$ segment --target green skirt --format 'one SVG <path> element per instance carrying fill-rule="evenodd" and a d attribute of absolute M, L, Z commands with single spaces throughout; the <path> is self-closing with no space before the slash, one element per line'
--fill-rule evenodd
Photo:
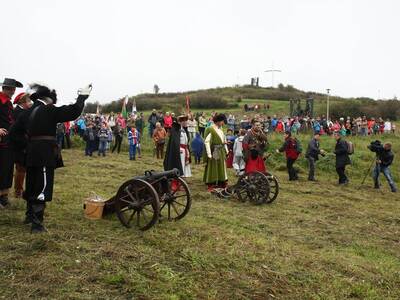
<path fill-rule="evenodd" d="M 219 183 L 224 182 L 228 180 L 226 168 L 226 161 L 225 159 L 226 155 L 225 150 L 226 149 L 222 148 L 218 151 L 220 151 L 220 159 L 209 158 L 207 157 L 205 161 L 206 163 L 205 171 L 204 172 L 203 181 L 207 184 Z"/>

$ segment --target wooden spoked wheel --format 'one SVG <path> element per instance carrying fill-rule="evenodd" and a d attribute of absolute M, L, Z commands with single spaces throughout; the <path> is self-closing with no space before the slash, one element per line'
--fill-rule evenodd
<path fill-rule="evenodd" d="M 236 194 L 239 200 L 243 202 L 249 201 L 259 205 L 266 202 L 268 199 L 270 191 L 269 181 L 266 175 L 260 172 L 253 172 L 248 174 L 242 175 L 239 179 L 235 189 Z"/>
<path fill-rule="evenodd" d="M 158 220 L 160 209 L 160 204 L 158 195 L 152 185 L 145 181 L 140 179 L 131 179 L 123 184 L 119 189 L 115 198 L 115 207 L 116 213 L 121 223 L 125 226 L 129 228 L 133 225 L 143 231 L 152 227 Z"/>
<path fill-rule="evenodd" d="M 177 178 L 175 179 L 168 179 L 168 191 L 162 195 L 160 200 L 161 202 L 160 216 L 162 217 L 166 216 L 169 221 L 175 221 L 183 218 L 189 211 L 191 206 L 191 202 L 190 191 L 188 186 L 186 182 L 181 178 Z"/>
<path fill-rule="evenodd" d="M 279 191 L 279 183 L 276 177 L 272 174 L 268 172 L 264 172 L 267 177 L 269 182 L 270 190 L 269 196 L 266 202 L 267 203 L 272 203 L 278 197 Z"/>

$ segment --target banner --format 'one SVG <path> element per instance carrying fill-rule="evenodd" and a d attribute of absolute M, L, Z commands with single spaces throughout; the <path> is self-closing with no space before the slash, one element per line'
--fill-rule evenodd
<path fill-rule="evenodd" d="M 189 113 L 190 111 L 190 99 L 188 95 L 186 97 L 186 113 Z"/>
<path fill-rule="evenodd" d="M 132 109 L 132 114 L 135 115 L 137 114 L 136 102 L 134 98 L 133 100 Z"/>
<path fill-rule="evenodd" d="M 124 118 L 126 119 L 127 118 L 127 114 L 126 105 L 128 101 L 129 97 L 128 99 L 128 95 L 127 94 L 123 100 L 122 108 L 121 113 L 123 117 Z"/>

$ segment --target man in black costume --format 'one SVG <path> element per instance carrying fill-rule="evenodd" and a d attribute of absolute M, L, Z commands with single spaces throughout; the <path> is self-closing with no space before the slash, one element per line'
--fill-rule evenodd
<path fill-rule="evenodd" d="M 188 143 L 184 143 L 183 141 L 188 142 L 187 134 L 182 127 L 182 123 L 188 120 L 188 116 L 180 116 L 176 119 L 173 119 L 173 122 L 166 150 L 164 161 L 164 170 L 171 170 L 175 168 L 179 170 L 181 176 L 190 177 L 190 165 L 186 164 L 186 160 L 190 158 Z M 181 154 L 185 153 L 182 160 Z"/>
<path fill-rule="evenodd" d="M 27 133 L 28 139 L 26 150 L 27 155 L 26 160 L 27 171 L 26 178 L 26 189 L 24 193 L 24 198 L 27 202 L 27 209 L 25 223 L 32 223 L 31 228 L 31 233 L 37 233 L 47 231 L 43 225 L 43 220 L 46 203 L 52 200 L 54 179 L 54 170 L 59 167 L 63 166 L 60 150 L 56 142 L 56 125 L 59 123 L 74 120 L 79 117 L 84 107 L 85 100 L 88 98 L 91 90 L 91 85 L 78 91 L 78 97 L 74 104 L 57 107 L 54 105 L 57 101 L 56 91 L 40 84 L 32 84 L 30 87 L 33 92 L 30 98 L 34 101 L 34 105 L 28 110 L 22 113 L 13 127 L 10 134 L 17 137 L 23 132 Z"/>
<path fill-rule="evenodd" d="M 10 189 L 12 185 L 14 162 L 13 152 L 9 144 L 9 130 L 14 121 L 13 112 L 13 106 L 11 102 L 11 99 L 17 88 L 23 87 L 22 83 L 10 78 L 5 78 L 1 84 L 2 90 L 0 93 L 0 208 L 6 207 L 9 203 L 8 198 L 9 187 Z"/>

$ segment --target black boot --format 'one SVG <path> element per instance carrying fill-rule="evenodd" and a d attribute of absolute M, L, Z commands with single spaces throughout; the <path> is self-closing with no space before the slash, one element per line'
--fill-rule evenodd
<path fill-rule="evenodd" d="M 390 185 L 391 189 L 391 192 L 395 193 L 396 191 L 397 193 L 397 189 L 395 185 L 393 184 Z"/>
<path fill-rule="evenodd" d="M 3 208 L 7 207 L 9 204 L 8 195 L 1 195 L 0 198 L 0 209 Z"/>
<path fill-rule="evenodd" d="M 379 189 L 380 187 L 379 182 L 378 181 L 374 181 L 374 187 L 375 189 Z"/>
<path fill-rule="evenodd" d="M 27 202 L 27 206 L 26 211 L 25 218 L 23 222 L 23 224 L 31 224 L 32 222 L 33 217 L 32 206 L 30 202 Z"/>
<path fill-rule="evenodd" d="M 45 202 L 38 204 L 33 204 L 32 207 L 32 218 L 31 233 L 40 233 L 45 232 L 47 231 L 45 227 L 43 225 L 44 214 L 45 206 Z"/>

